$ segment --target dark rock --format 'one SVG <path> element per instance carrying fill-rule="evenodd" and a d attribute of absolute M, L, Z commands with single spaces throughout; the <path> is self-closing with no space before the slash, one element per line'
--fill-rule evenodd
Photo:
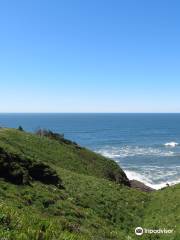
<path fill-rule="evenodd" d="M 43 183 L 47 184 L 51 184 L 56 186 L 59 188 L 64 188 L 62 184 L 62 180 L 60 178 L 57 174 L 56 171 L 47 165 L 41 162 L 33 161 L 32 160 L 20 157 L 19 155 L 7 153 L 4 149 L 0 148 L 0 177 L 1 177 L 8 181 L 18 185 L 23 184 L 28 184 L 30 185 L 31 180 L 37 180 Z"/>
<path fill-rule="evenodd" d="M 152 188 L 148 186 L 147 186 L 143 183 L 139 181 L 135 180 L 130 180 L 130 184 L 131 188 L 139 189 L 140 190 L 146 192 L 151 192 L 156 190 Z"/>
<path fill-rule="evenodd" d="M 117 170 L 108 170 L 107 173 L 106 177 L 111 181 L 113 181 L 119 184 L 124 184 L 122 185 L 130 186 L 130 182 L 125 173 L 120 169 L 115 169 Z"/>
<path fill-rule="evenodd" d="M 35 163 L 31 166 L 29 168 L 29 174 L 32 178 L 32 179 L 40 181 L 46 184 L 50 184 L 54 185 L 58 187 L 62 186 L 62 182 L 59 177 L 53 169 L 52 169 L 48 166 L 43 163 L 39 162 L 40 163 Z"/>
<path fill-rule="evenodd" d="M 1 177 L 15 184 L 29 184 L 30 182 L 30 177 L 28 174 L 28 170 L 22 165 L 24 165 L 22 160 L 17 156 L 13 154 L 10 154 L 6 152 L 1 148 L 0 149 L 0 177 Z"/>

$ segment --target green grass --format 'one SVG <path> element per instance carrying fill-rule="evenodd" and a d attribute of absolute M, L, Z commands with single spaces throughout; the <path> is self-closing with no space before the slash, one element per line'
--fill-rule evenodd
<path fill-rule="evenodd" d="M 147 209 L 145 209 L 144 216 L 144 221 L 142 226 L 153 229 L 159 228 L 174 229 L 174 233 L 172 237 L 170 236 L 172 235 L 165 235 L 161 238 L 169 240 L 174 239 L 179 240 L 180 238 L 180 184 L 178 184 L 178 185 L 166 188 L 167 189 L 157 191 L 157 192 L 152 193 L 151 197 L 151 201 L 149 203 Z M 160 239 L 158 238 L 153 238 L 156 239 Z M 151 238 L 146 238 L 149 239 Z"/>
<path fill-rule="evenodd" d="M 56 141 L 11 129 L 0 129 L 0 147 L 10 154 L 16 154 L 24 159 L 29 159 L 32 161 L 40 161 L 45 163 L 56 171 L 57 175 L 61 178 L 65 188 L 61 189 L 53 185 L 49 185 L 36 181 L 32 181 L 30 185 L 15 185 L 0 178 L 0 238 L 26 240 L 111 240 L 161 239 L 180 240 L 180 204 L 178 199 L 180 199 L 180 185 L 151 193 L 145 193 L 135 190 L 123 185 L 124 176 L 121 169 L 112 161 L 83 148 L 84 149 L 77 148 L 70 144 L 59 143 Z M 138 226 L 149 228 L 172 228 L 176 231 L 173 235 L 163 236 L 148 235 L 141 237 L 136 237 L 133 230 Z M 112 178 L 112 172 L 116 178 Z"/>
<path fill-rule="evenodd" d="M 94 153 L 85 148 L 78 148 L 73 145 L 69 144 L 65 144 L 64 142 L 60 143 L 54 140 L 51 140 L 45 137 L 38 136 L 12 129 L 0 129 L 0 146 L 4 149 L 9 153 L 14 153 L 18 155 L 23 158 L 28 158 L 32 160 L 38 160 L 43 162 L 55 168 L 59 167 L 79 173 L 96 176 L 97 177 L 115 180 L 116 182 L 121 183 L 126 183 L 127 179 L 123 172 L 115 162 L 100 155 Z"/>
<path fill-rule="evenodd" d="M 137 222 L 141 221 L 142 212 L 141 211 L 144 207 L 146 196 L 143 194 L 135 192 L 130 194 L 133 197 L 129 197 L 129 190 L 125 188 L 120 188 L 113 183 L 110 183 L 105 180 L 99 180 L 99 183 L 95 177 L 84 178 L 84 176 L 79 176 L 76 174 L 72 177 L 75 179 L 78 177 L 78 181 L 75 185 L 73 179 L 66 179 L 65 184 L 67 188 L 66 190 L 60 190 L 52 186 L 45 186 L 39 183 L 34 183 L 32 187 L 28 186 L 16 186 L 2 181 L 0 182 L 1 190 L 1 202 L 5 204 L 0 209 L 1 214 L 6 215 L 5 220 L 2 221 L 2 232 L 7 235 L 7 228 L 9 233 L 12 238 L 14 233 L 18 234 L 23 233 L 29 237 L 27 229 L 35 234 L 41 229 L 40 226 L 44 221 L 51 226 L 44 234 L 47 237 L 42 239 L 52 239 L 53 234 L 56 234 L 56 239 L 62 239 L 57 236 L 61 233 L 65 232 L 78 237 L 82 236 L 85 239 L 121 239 L 122 235 L 124 239 L 130 230 L 131 233 L 132 226 L 136 226 Z M 31 221 L 29 223 L 29 216 Z"/>

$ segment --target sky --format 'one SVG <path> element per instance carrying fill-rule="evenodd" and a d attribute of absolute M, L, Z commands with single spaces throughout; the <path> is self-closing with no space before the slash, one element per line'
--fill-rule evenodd
<path fill-rule="evenodd" d="M 180 112 L 180 1 L 175 0 L 72 0 L 0 0 L 0 112 L 121 112 Z"/>

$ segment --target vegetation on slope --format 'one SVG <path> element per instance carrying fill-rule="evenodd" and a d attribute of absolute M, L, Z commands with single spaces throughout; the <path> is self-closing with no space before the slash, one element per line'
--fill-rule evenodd
<path fill-rule="evenodd" d="M 165 229 L 172 230 L 175 232 L 171 235 L 172 234 L 165 234 L 161 236 L 161 239 L 158 235 L 150 238 L 150 235 L 149 237 L 143 239 L 157 239 L 172 240 L 170 239 L 176 240 L 174 239 L 179 240 L 180 238 L 180 184 L 177 184 L 177 185 L 169 187 L 166 188 L 158 191 L 153 192 L 151 196 L 151 200 L 149 203 L 147 208 L 145 209 L 144 214 L 142 226 L 143 227 L 151 229 Z"/>
<path fill-rule="evenodd" d="M 0 182 L 0 237 L 10 240 L 18 239 L 23 240 L 104 240 L 112 239 L 114 240 L 157 239 L 167 239 L 163 236 L 147 235 L 139 238 L 135 236 L 134 231 L 135 227 L 140 226 L 148 228 L 162 227 L 175 229 L 175 234 L 166 236 L 169 240 L 178 240 L 180 235 L 180 225 L 179 221 L 180 211 L 180 205 L 178 201 L 180 190 L 180 185 L 174 187 L 151 193 L 144 193 L 128 187 L 128 181 L 122 170 L 113 162 L 84 148 L 77 147 L 75 143 L 54 140 L 43 136 L 38 136 L 20 131 L 9 129 L 0 129 L 0 147 L 1 151 L 0 158 L 0 168 L 10 159 L 17 164 L 25 171 L 29 178 L 29 183 L 14 184 L 2 175 Z M 30 175 L 29 166 L 38 164 L 46 167 L 49 174 L 57 176 L 63 188 L 53 183 L 47 183 Z"/>
<path fill-rule="evenodd" d="M 111 180 L 122 184 L 129 185 L 129 181 L 124 173 L 115 162 L 100 155 L 94 153 L 85 148 L 80 148 L 75 145 L 70 143 L 66 143 L 64 140 L 60 141 L 52 140 L 46 137 L 38 136 L 17 130 L 9 129 L 0 129 L 0 145 L 7 153 L 19 155 L 22 159 L 26 159 L 27 157 L 32 161 L 40 161 L 47 164 L 53 168 L 59 167 L 79 173 L 90 175 Z"/>

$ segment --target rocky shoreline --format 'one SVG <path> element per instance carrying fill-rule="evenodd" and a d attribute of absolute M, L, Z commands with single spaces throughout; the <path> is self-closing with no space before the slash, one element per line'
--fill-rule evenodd
<path fill-rule="evenodd" d="M 156 190 L 152 188 L 137 180 L 130 180 L 130 184 L 131 188 L 137 189 L 145 192 L 149 192 L 156 191 Z"/>

